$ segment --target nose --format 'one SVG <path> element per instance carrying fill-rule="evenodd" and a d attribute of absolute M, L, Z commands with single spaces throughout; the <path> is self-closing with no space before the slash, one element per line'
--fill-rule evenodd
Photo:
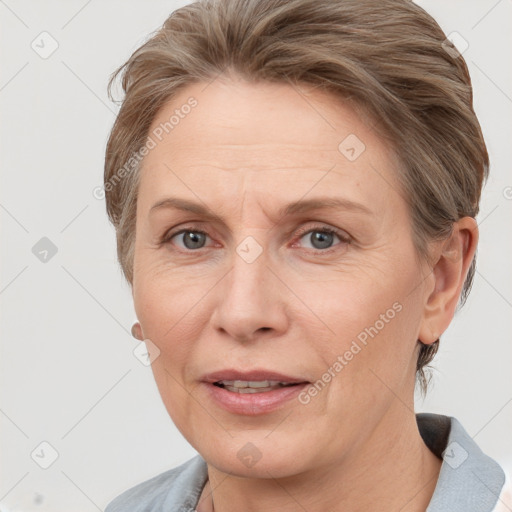
<path fill-rule="evenodd" d="M 233 256 L 233 266 L 217 288 L 217 304 L 211 317 L 211 322 L 215 330 L 240 342 L 247 342 L 255 340 L 261 337 L 275 337 L 285 332 L 288 327 L 288 321 L 286 303 L 286 288 L 276 276 L 276 270 L 269 267 L 267 258 L 264 251 L 255 261 L 247 262 L 237 252 Z"/>

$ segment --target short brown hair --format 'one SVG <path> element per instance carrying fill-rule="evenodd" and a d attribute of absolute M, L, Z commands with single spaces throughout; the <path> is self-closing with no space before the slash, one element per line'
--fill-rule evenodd
<path fill-rule="evenodd" d="M 489 164 L 487 151 L 479 123 L 473 109 L 471 80 L 466 64 L 434 19 L 410 0 L 199 0 L 173 12 L 158 31 L 129 58 L 111 77 L 108 91 L 120 75 L 125 96 L 108 141 L 104 175 L 107 213 L 116 230 L 118 256 L 125 278 L 132 284 L 139 161 L 133 158 L 145 143 L 152 122 L 159 111 L 178 91 L 193 83 L 210 81 L 229 70 L 249 80 L 310 84 L 352 101 L 378 123 L 384 137 L 389 141 L 403 167 L 397 171 L 411 211 L 415 245 L 420 255 L 427 258 L 427 241 L 448 238 L 454 222 L 465 216 L 477 217 L 482 183 L 487 177 Z M 437 352 L 439 339 L 430 346 L 418 342 L 417 378 L 424 394 L 428 386 L 425 369 Z M 470 290 L 475 268 L 473 259 L 463 288 L 460 305 L 464 303 Z"/>

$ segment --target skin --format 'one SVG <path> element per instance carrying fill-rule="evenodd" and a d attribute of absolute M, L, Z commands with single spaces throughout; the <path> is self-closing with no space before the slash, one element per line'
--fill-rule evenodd
<path fill-rule="evenodd" d="M 478 240 L 476 221 L 466 217 L 456 223 L 450 240 L 430 244 L 431 264 L 420 258 L 412 242 L 411 216 L 396 177 L 397 162 L 389 147 L 349 105 L 325 92 L 281 84 L 249 83 L 235 76 L 223 76 L 210 83 L 187 86 L 158 113 L 151 130 L 164 122 L 193 95 L 199 104 L 144 158 L 137 208 L 133 295 L 138 320 L 137 335 L 154 343 L 161 352 L 151 366 L 163 401 L 177 428 L 208 463 L 208 479 L 198 507 L 199 512 L 279 511 L 424 511 L 432 496 L 442 462 L 422 442 L 414 415 L 414 386 L 418 339 L 429 345 L 449 326 Z M 224 411 L 210 400 L 200 379 L 206 373 L 227 368 L 247 369 L 264 368 L 316 382 L 349 349 L 353 340 L 397 302 L 402 308 L 307 405 L 293 400 L 272 413 L 249 417 Z M 371 213 L 342 208 L 320 209 L 279 217 L 278 210 L 290 202 L 321 197 L 344 198 L 365 206 Z M 150 209 L 156 203 L 172 195 L 210 208 L 221 220 L 171 208 Z M 349 161 L 337 147 L 350 134 L 356 134 L 367 148 L 355 161 Z M 251 235 L 263 249 L 257 260 L 249 264 L 236 253 L 237 246 Z M 202 248 L 187 248 L 183 235 L 172 236 L 183 228 L 208 232 Z M 236 454 L 248 441 L 257 447 L 262 457 L 253 467 L 245 467 Z M 307 229 L 336 228 L 348 243 L 334 235 L 321 247 Z"/>

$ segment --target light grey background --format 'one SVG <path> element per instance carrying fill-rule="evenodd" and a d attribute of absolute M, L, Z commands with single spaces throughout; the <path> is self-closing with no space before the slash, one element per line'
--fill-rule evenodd
<path fill-rule="evenodd" d="M 167 417 L 151 374 L 131 353 L 138 343 L 129 336 L 134 317 L 129 287 L 124 283 L 116 260 L 114 232 L 107 222 L 104 201 L 93 197 L 93 190 L 101 184 L 105 143 L 118 108 L 105 97 L 108 77 L 175 8 L 187 2 L 168 1 L 73 1 L 0 0 L 0 122 L 1 158 L 0 218 L 2 234 L 0 288 L 1 322 L 0 424 L 1 428 L 0 511 L 101 511 L 122 490 L 191 458 L 195 453 Z M 512 346 L 511 225 L 512 201 L 511 149 L 512 75 L 510 66 L 512 42 L 512 2 L 508 0 L 454 1 L 426 0 L 419 3 L 437 19 L 447 34 L 456 31 L 470 44 L 464 54 L 473 79 L 476 109 L 487 141 L 492 163 L 491 176 L 485 189 L 479 219 L 481 231 L 477 276 L 469 300 L 444 336 L 435 364 L 434 386 L 425 402 L 418 400 L 417 409 L 456 416 L 483 449 L 509 469 L 512 464 Z M 31 249 L 45 236 L 57 247 L 57 253 L 42 263 Z M 37 465 L 51 462 L 52 449 L 42 443 L 47 441 L 58 453 L 58 459 L 46 470 Z M 31 46 L 44 53 L 50 51 L 53 38 L 59 46 L 51 56 L 43 59 Z"/>

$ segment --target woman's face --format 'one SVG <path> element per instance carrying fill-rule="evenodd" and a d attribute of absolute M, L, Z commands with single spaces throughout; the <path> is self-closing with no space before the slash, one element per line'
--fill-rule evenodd
<path fill-rule="evenodd" d="M 160 351 L 151 366 L 164 403 L 178 429 L 206 461 L 223 471 L 241 475 L 268 476 L 267 471 L 277 478 L 337 463 L 371 444 L 374 451 L 379 439 L 387 441 L 400 435 L 401 420 L 412 413 L 417 340 L 425 328 L 424 307 L 433 284 L 427 268 L 418 258 L 412 240 L 411 217 L 395 176 L 397 165 L 385 143 L 365 124 L 348 105 L 321 91 L 303 91 L 285 84 L 250 84 L 242 81 L 217 80 L 187 87 L 162 109 L 149 130 L 154 143 L 144 160 L 138 196 L 133 290 L 136 311 L 144 337 Z M 240 392 L 233 381 L 239 379 L 261 388 Z M 276 386 L 274 381 L 294 382 L 293 386 Z M 212 383 L 222 379 L 224 388 Z"/>

